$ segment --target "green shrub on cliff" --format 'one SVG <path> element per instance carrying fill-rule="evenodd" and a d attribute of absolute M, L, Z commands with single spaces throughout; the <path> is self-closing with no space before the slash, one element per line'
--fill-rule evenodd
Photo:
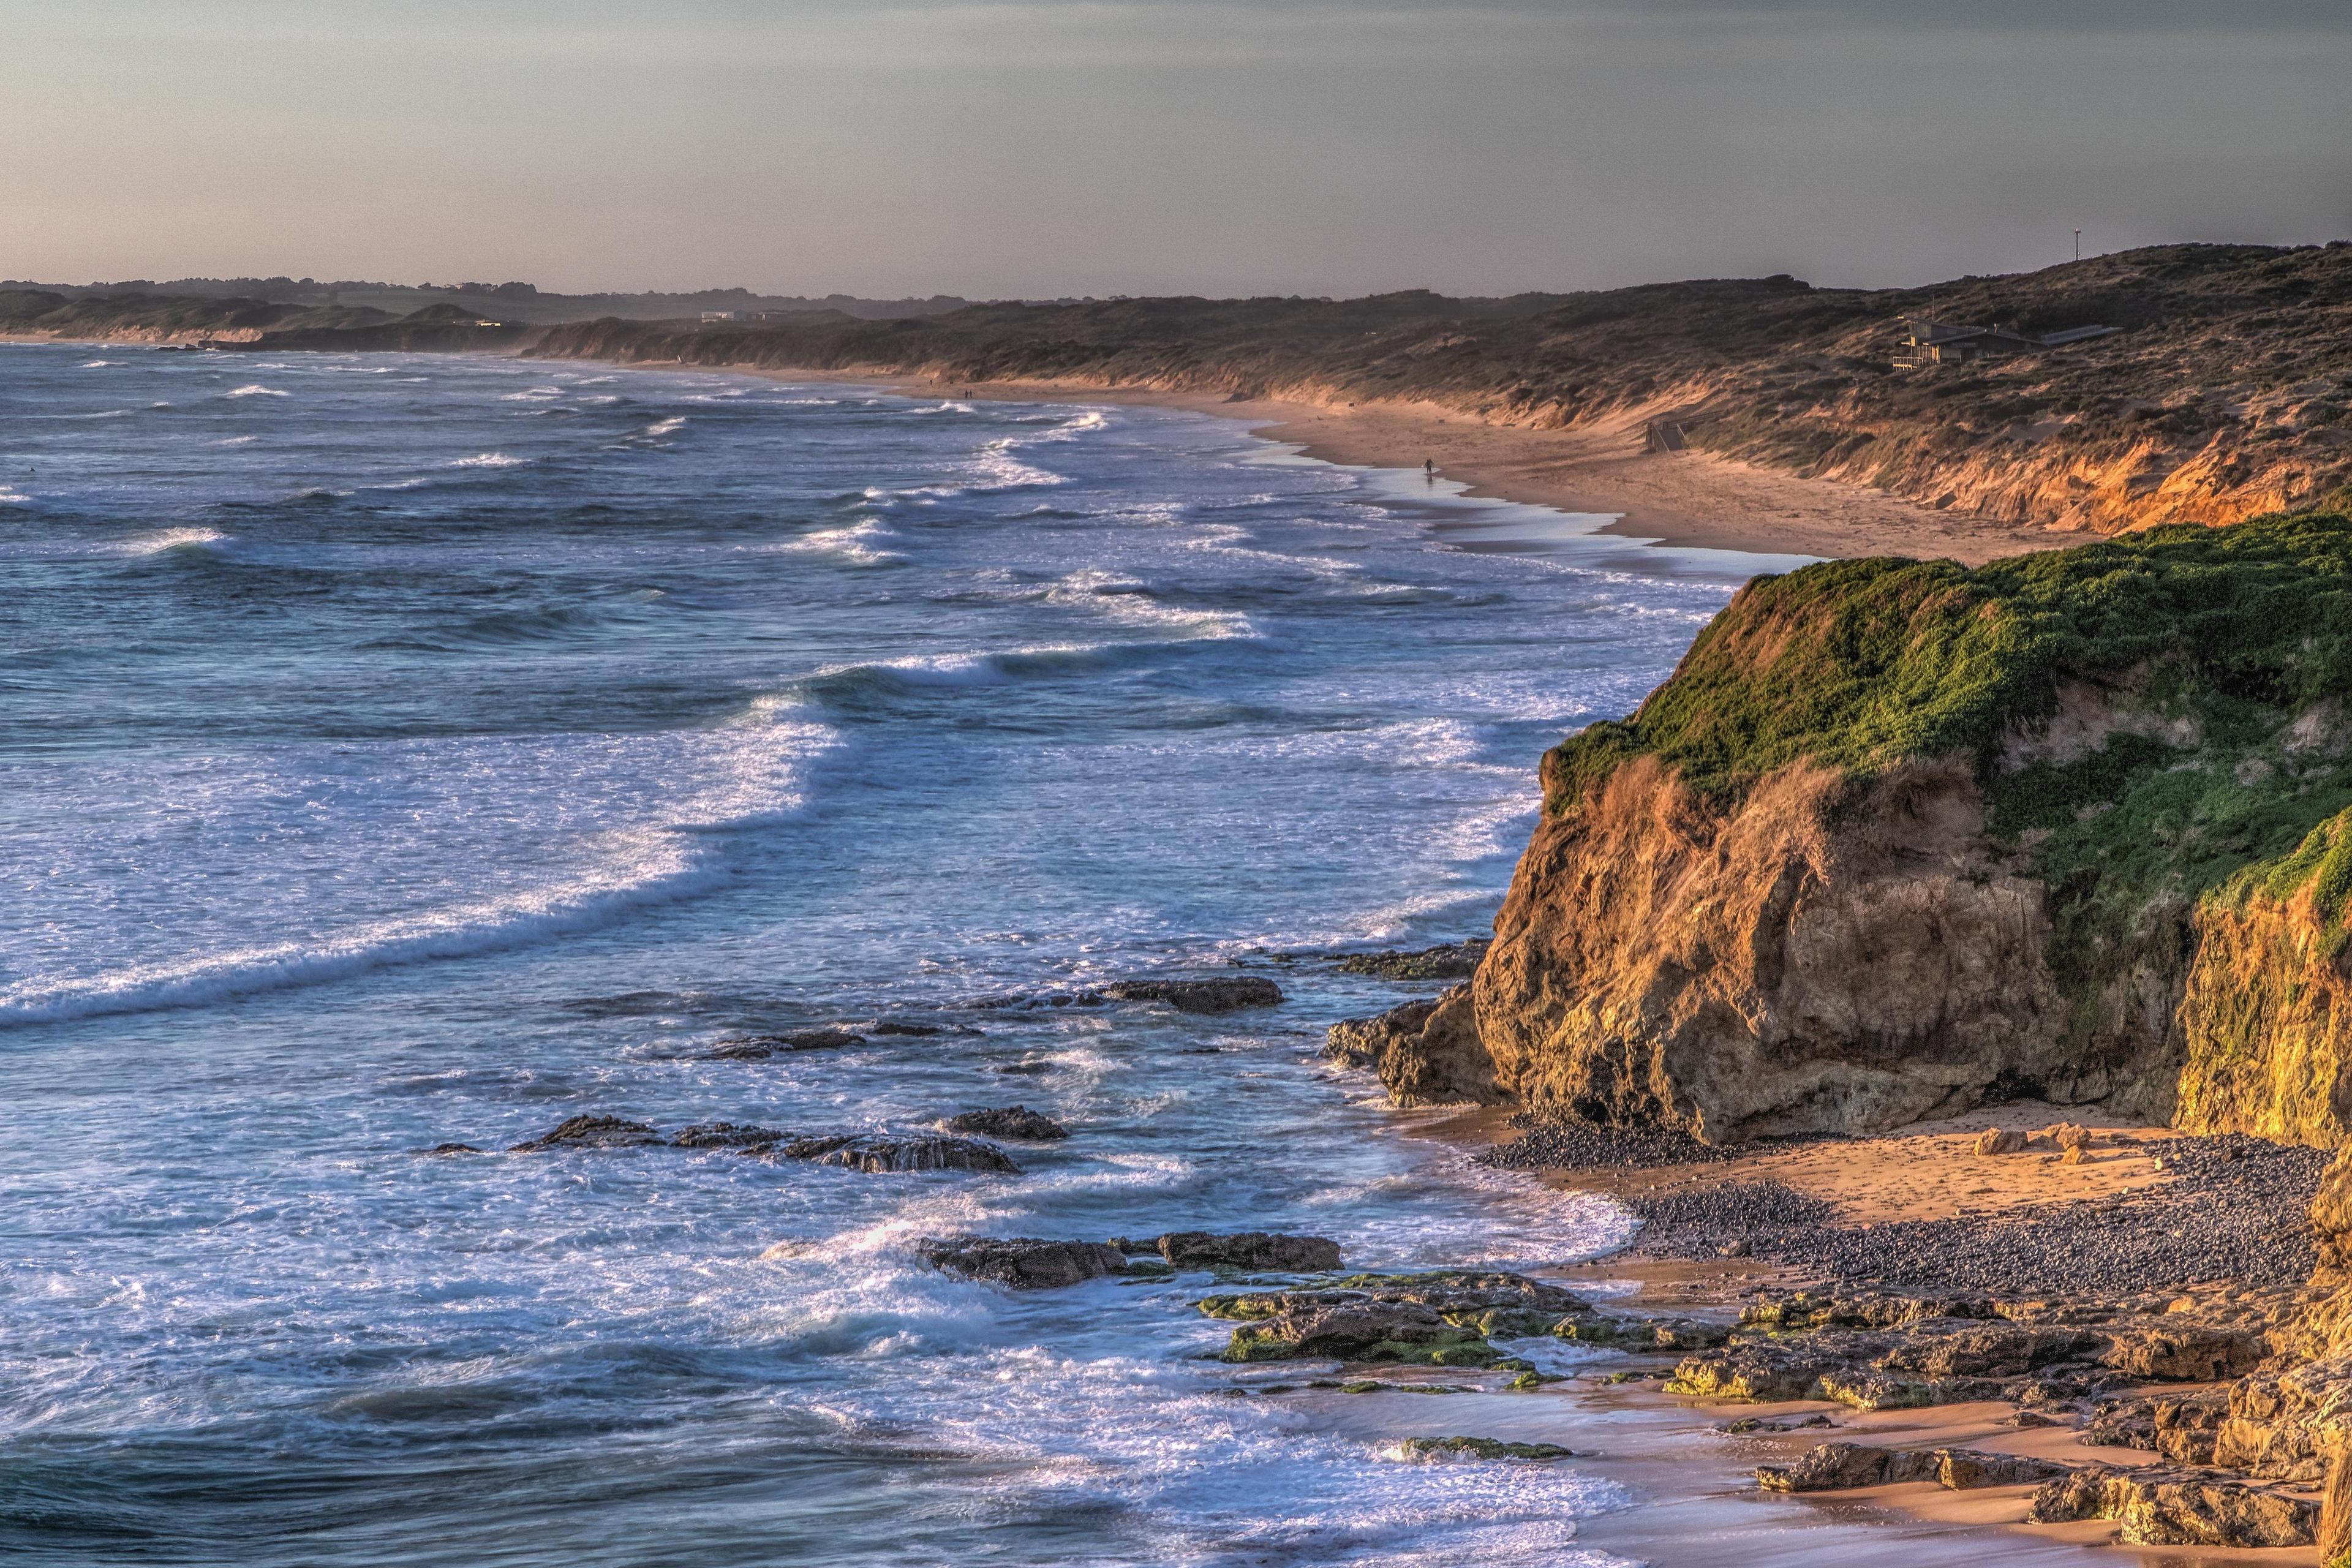
<path fill-rule="evenodd" d="M 2090 1028 L 2113 984 L 2137 971 L 2177 965 L 2186 915 L 2203 899 L 2311 889 L 2323 918 L 2341 926 L 2352 901 L 2352 518 L 2301 513 L 2218 530 L 2187 526 L 1976 567 L 1889 560 L 1832 563 L 1752 583 L 1698 638 L 1676 672 L 1629 721 L 1592 725 L 1546 758 L 1549 808 L 1570 814 L 1624 762 L 1655 755 L 1703 795 L 1728 805 L 1768 773 L 1802 759 L 1831 766 L 1862 784 L 1904 761 L 1965 757 L 1986 792 L 1989 832 L 2030 858 L 2050 890 L 2048 962 Z M 2096 695 L 2107 729 L 2070 749 L 2032 745 L 2070 681 Z"/>
<path fill-rule="evenodd" d="M 2305 513 L 2217 530 L 2184 525 L 2069 550 L 2021 556 L 1977 568 L 1890 559 L 1832 562 L 1751 583 L 1698 637 L 1675 674 L 1628 721 L 1597 723 L 1561 744 L 1546 761 L 1551 805 L 1566 810 L 1625 762 L 1646 753 L 1679 769 L 1689 785 L 1718 801 L 1736 798 L 1766 773 L 1807 757 L 1864 781 L 1905 760 L 1963 753 L 1989 778 L 2005 732 L 2050 717 L 2065 677 L 2129 683 L 2151 708 L 2188 712 L 2229 732 L 2258 731 L 2264 718 L 2352 686 L 2352 519 Z"/>

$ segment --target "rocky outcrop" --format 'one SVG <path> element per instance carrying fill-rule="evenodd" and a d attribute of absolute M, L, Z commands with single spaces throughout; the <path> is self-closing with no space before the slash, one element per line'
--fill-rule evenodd
<path fill-rule="evenodd" d="M 1276 1005 L 1284 1001 L 1284 994 L 1276 982 L 1257 976 L 1234 976 L 1208 979 L 1141 979 L 1118 982 L 1103 987 L 1100 994 L 1114 1000 L 1131 1002 L 1160 1002 L 1184 1013 L 1212 1015 Z"/>
<path fill-rule="evenodd" d="M 1409 1002 L 1374 1017 L 1342 1021 L 1330 1026 L 1324 1054 L 1345 1067 L 1373 1068 L 1399 1106 L 1501 1102 L 1507 1095 L 1496 1080 L 1493 1057 L 1481 1039 L 1470 985 L 1454 986 L 1439 997 Z"/>
<path fill-rule="evenodd" d="M 1316 1289 L 1211 1296 L 1197 1304 L 1207 1316 L 1239 1321 L 1223 1356 L 1230 1362 L 1253 1362 L 1305 1356 L 1455 1366 L 1510 1365 L 1509 1357 L 1489 1342 L 1490 1338 L 1548 1333 L 1562 1322 L 1591 1309 L 1569 1290 L 1514 1274 L 1446 1271 L 1421 1275 L 1359 1276 Z"/>
<path fill-rule="evenodd" d="M 1727 811 L 1706 803 L 1655 762 L 1627 764 L 1580 810 L 1547 815 L 1522 860 L 1475 986 L 1475 1028 L 1503 1093 L 1605 1123 L 1665 1122 L 1712 1142 L 1815 1131 L 1868 1132 L 1969 1108 L 1996 1089 L 2032 1083 L 2057 1100 L 2082 1100 L 2109 1087 L 2109 1064 L 2054 1049 L 2063 1008 L 2042 957 L 2049 927 L 2042 884 L 2002 865 L 1984 840 L 1984 800 L 1967 770 L 1954 763 L 1905 767 L 1855 800 L 1835 772 L 1800 762 L 1768 776 Z"/>
<path fill-rule="evenodd" d="M 996 1238 L 964 1237 L 941 1240 L 926 1238 L 918 1245 L 918 1252 L 927 1263 L 943 1271 L 1024 1289 L 1058 1288 L 1127 1271 L 1126 1257 L 1115 1247 L 1102 1243 L 1049 1240 L 1029 1237 Z"/>
<path fill-rule="evenodd" d="M 2113 1519 L 2120 1523 L 2120 1539 L 2125 1544 L 2253 1547 L 2305 1547 L 2314 1543 L 2319 1521 L 2319 1504 L 2311 1499 L 2190 1472 L 2126 1472 L 2091 1466 L 2042 1486 L 2033 1496 L 2029 1518 L 2037 1524 Z"/>
<path fill-rule="evenodd" d="M 1474 938 L 1463 942 L 1419 950 L 1396 950 L 1349 954 L 1339 959 L 1335 966 L 1342 973 L 1372 975 L 1390 980 L 1402 982 L 1470 978 L 1490 945 L 1488 939 Z"/>
<path fill-rule="evenodd" d="M 530 1152 L 566 1149 L 602 1149 L 661 1145 L 667 1141 L 651 1125 L 613 1116 L 582 1115 L 570 1118 L 539 1137 L 511 1145 L 509 1152 Z"/>
<path fill-rule="evenodd" d="M 2042 1483 L 2070 1473 L 2071 1467 L 2034 1458 L 1959 1447 L 1908 1450 L 1843 1442 L 1819 1444 L 1794 1463 L 1784 1467 L 1759 1467 L 1756 1472 L 1759 1484 L 1765 1490 L 1790 1492 L 1855 1489 L 1907 1482 L 1933 1482 L 1951 1490 Z"/>
<path fill-rule="evenodd" d="M 2261 520 L 2221 535 L 2186 529 L 1970 570 L 1947 563 L 1846 562 L 1753 581 L 1700 636 L 1675 676 L 1627 720 L 1589 726 L 1544 758 L 1544 807 L 1462 1012 L 1452 996 L 1335 1027 L 1332 1055 L 1377 1068 L 1399 1101 L 1514 1100 L 1605 1127 L 1673 1127 L 1716 1144 L 1775 1134 L 1873 1132 L 2024 1094 L 2209 1132 L 2246 1131 L 2329 1145 L 2352 1131 L 2352 727 L 2338 692 L 2352 638 L 2333 629 L 2333 585 L 2352 570 L 2352 518 L 2318 514 Z"/>

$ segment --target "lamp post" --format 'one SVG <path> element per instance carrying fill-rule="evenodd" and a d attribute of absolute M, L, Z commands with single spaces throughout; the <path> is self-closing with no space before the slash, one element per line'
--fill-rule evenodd
<path fill-rule="evenodd" d="M 2078 227 L 2074 229 L 2074 259 L 2078 264 L 2082 258 L 2082 248 L 2081 244 L 2082 229 Z"/>

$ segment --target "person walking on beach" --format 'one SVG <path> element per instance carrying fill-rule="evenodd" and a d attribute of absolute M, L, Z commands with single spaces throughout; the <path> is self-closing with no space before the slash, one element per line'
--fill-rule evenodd
<path fill-rule="evenodd" d="M 1434 467 L 1433 458 L 1424 458 L 1424 471 L 1426 479 L 1433 480 L 1434 473 Z"/>

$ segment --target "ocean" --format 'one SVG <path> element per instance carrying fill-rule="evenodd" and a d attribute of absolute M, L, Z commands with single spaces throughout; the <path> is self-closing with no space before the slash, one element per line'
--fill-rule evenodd
<path fill-rule="evenodd" d="M 933 1271 L 912 1250 L 922 1236 L 1146 1237 L 1178 1229 L 1305 1231 L 1339 1239 L 1352 1268 L 1563 1264 L 1616 1245 L 1628 1222 L 1609 1205 L 1478 1167 L 1318 1053 L 1328 1023 L 1431 993 L 1286 955 L 1453 941 L 1486 929 L 1534 816 L 1536 760 L 1566 731 L 1633 708 L 1761 559 L 1655 549 L 1412 474 L 1334 468 L 1202 414 L 893 395 L 867 388 L 475 357 L 266 354 L 0 344 L 0 805 L 10 850 L 0 910 L 0 1088 L 9 1110 L 0 1293 L 0 1552 L 21 1562 L 151 1564 L 1591 1563 L 1574 1523 L 1633 1500 L 1591 1466 L 1403 1462 L 1311 1400 L 1234 1389 L 1328 1369 L 1224 1365 L 1199 1275 L 1018 1294 Z M 1067 1124 L 1066 1142 L 1004 1144 L 1020 1171 L 880 1173 L 670 1147 L 497 1153 L 578 1114 L 835 1132 L 927 1131 L 950 1113 L 1018 1102 Z M 1217 1016 L 1050 1001 L 1125 976 L 1224 972 L 1276 978 L 1283 1005 Z M 865 1043 L 747 1060 L 712 1058 L 730 1036 L 840 1028 Z"/>

